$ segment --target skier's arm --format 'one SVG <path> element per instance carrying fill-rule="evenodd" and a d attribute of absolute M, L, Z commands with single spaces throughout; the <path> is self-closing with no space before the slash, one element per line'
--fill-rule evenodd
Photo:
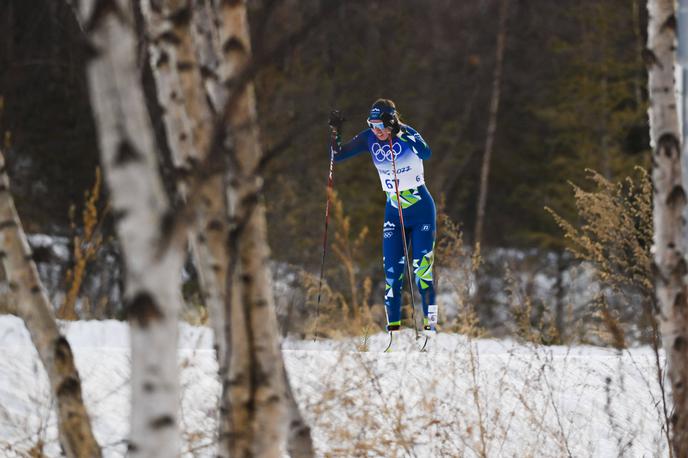
<path fill-rule="evenodd" d="M 341 140 L 337 138 L 334 158 L 335 162 L 339 162 L 368 151 L 367 138 L 366 134 L 367 130 L 364 130 L 353 138 L 351 141 L 341 146 Z"/>
<path fill-rule="evenodd" d="M 431 155 L 431 151 L 429 146 L 417 131 L 405 124 L 398 135 L 401 140 L 409 144 L 409 146 L 422 160 L 428 159 Z"/>

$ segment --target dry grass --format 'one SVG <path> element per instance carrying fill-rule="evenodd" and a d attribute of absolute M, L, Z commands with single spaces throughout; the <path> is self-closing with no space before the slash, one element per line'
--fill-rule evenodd
<path fill-rule="evenodd" d="M 655 381 L 659 388 L 658 398 L 654 403 L 662 430 L 668 444 L 670 433 L 670 416 L 665 388 L 666 370 L 659 353 L 660 341 L 655 313 L 657 309 L 653 277 L 651 248 L 653 236 L 652 200 L 653 196 L 651 178 L 645 168 L 635 167 L 636 175 L 615 183 L 608 180 L 594 170 L 587 170 L 589 179 L 595 186 L 594 191 L 586 191 L 572 183 L 577 212 L 580 222 L 577 226 L 561 217 L 554 210 L 547 208 L 563 231 L 566 239 L 570 242 L 569 249 L 578 260 L 592 264 L 605 288 L 599 294 L 593 304 L 588 325 L 599 340 L 621 352 L 628 344 L 630 334 L 633 341 L 649 344 L 653 350 L 656 376 Z M 621 456 L 631 443 L 619 437 L 614 427 Z M 609 414 L 610 424 L 614 426 L 616 421 L 613 415 Z"/>
<path fill-rule="evenodd" d="M 576 259 L 594 265 L 597 276 L 604 287 L 599 296 L 593 303 L 590 323 L 598 328 L 607 327 L 606 333 L 607 342 L 617 347 L 625 346 L 628 335 L 636 335 L 636 339 L 643 343 L 651 343 L 652 314 L 637 313 L 638 308 L 652 307 L 655 302 L 653 282 L 651 269 L 652 261 L 650 250 L 653 232 L 652 211 L 652 185 L 649 175 L 644 169 L 636 167 L 636 176 L 614 183 L 592 170 L 588 170 L 588 177 L 595 189 L 589 192 L 571 183 L 580 223 L 576 225 L 566 220 L 550 208 L 546 208 L 561 228 L 569 244 L 568 248 Z"/>
<path fill-rule="evenodd" d="M 486 334 L 479 324 L 473 302 L 475 278 L 482 260 L 479 247 L 469 250 L 463 243 L 460 228 L 440 210 L 438 217 L 437 266 L 442 269 L 434 280 L 450 283 L 455 292 L 460 311 L 454 320 L 444 323 L 444 331 L 461 333 L 453 350 L 437 354 L 404 353 L 387 355 L 371 352 L 371 336 L 380 331 L 384 316 L 382 305 L 371 303 L 372 281 L 356 268 L 364 254 L 359 251 L 368 230 L 353 235 L 341 203 L 335 199 L 334 216 L 337 230 L 332 248 L 340 267 L 337 278 L 323 284 L 318 327 L 320 337 L 359 336 L 348 351 L 323 351 L 306 357 L 286 354 L 287 364 L 296 369 L 290 373 L 294 393 L 314 434 L 321 457 L 483 456 L 601 456 L 598 442 L 610 437 L 614 445 L 609 455 L 626 456 L 638 450 L 633 447 L 648 428 L 658 428 L 653 448 L 644 450 L 651 456 L 667 453 L 667 442 L 662 440 L 668 429 L 668 416 L 663 385 L 665 373 L 655 346 L 655 360 L 637 362 L 625 347 L 625 328 L 618 312 L 606 303 L 598 304 L 598 320 L 608 342 L 619 350 L 594 363 L 562 353 L 562 348 L 543 346 L 558 341 L 551 317 L 538 311 L 508 268 L 506 273 L 514 333 L 524 343 L 518 347 L 501 343 L 499 352 L 477 338 Z M 182 419 L 185 456 L 205 456 L 214 443 L 216 411 L 198 412 L 187 394 L 205 380 L 216 376 L 214 371 L 204 373 L 196 359 L 206 356 L 192 354 L 182 361 Z M 612 223 L 591 223 L 579 230 L 566 225 L 583 242 L 579 255 L 600 256 L 615 250 L 602 246 L 610 240 L 594 241 L 591 227 L 610 228 Z M 314 309 L 317 294 L 318 278 L 303 273 L 308 308 Z M 617 279 L 623 252 L 600 264 L 610 269 L 604 281 Z M 599 208 L 607 212 L 615 201 L 607 196 L 627 189 L 602 184 L 605 194 Z M 32 432 L 33 443 L 21 445 L 23 452 L 43 449 L 43 435 Z M 630 391 L 629 375 L 641 378 L 644 392 Z M 619 216 L 613 223 L 631 225 L 626 216 Z M 316 323 L 312 321 L 305 326 L 312 336 Z M 10 446 L 19 451 L 19 445 L 0 444 L 0 449 Z M 340 292 L 333 290 L 332 284 L 344 285 Z M 204 422 L 191 421 L 198 415 L 205 417 Z M 644 208 L 639 196 L 638 211 Z M 585 199 L 594 198 L 583 192 Z"/>
<path fill-rule="evenodd" d="M 440 304 L 440 324 L 437 329 L 449 332 L 453 332 L 472 337 L 482 337 L 487 334 L 486 330 L 480 326 L 479 319 L 475 309 L 476 278 L 483 260 L 479 245 L 471 249 L 464 244 L 463 233 L 459 225 L 450 218 L 444 210 L 445 206 L 445 200 L 443 196 L 439 202 L 437 210 L 437 238 L 435 246 L 435 267 L 434 272 L 435 288 L 438 293 L 446 283 L 453 292 L 458 314 L 451 322 L 447 322 L 442 310 L 449 304 Z"/>
<path fill-rule="evenodd" d="M 512 320 L 509 324 L 513 335 L 525 342 L 553 345 L 562 343 L 556 327 L 555 321 L 548 308 L 542 307 L 535 307 L 531 298 L 523 292 L 510 267 L 506 264 L 505 269 L 505 273 L 507 289 L 506 292 L 509 303 L 509 308 Z"/>
<path fill-rule="evenodd" d="M 570 355 L 565 348 L 544 346 L 538 343 L 516 344 L 444 335 L 445 343 L 441 352 L 384 354 L 357 351 L 355 338 L 335 351 L 284 352 L 296 399 L 313 432 L 318 456 L 335 457 L 478 456 L 629 456 L 643 450 L 650 456 L 662 455 L 667 449 L 661 441 L 659 391 L 653 376 L 652 355 L 618 351 L 593 359 Z M 220 387 L 211 350 L 184 350 L 181 360 L 181 424 L 184 457 L 211 457 L 216 436 L 216 403 Z M 85 393 L 97 423 L 114 414 L 109 408 L 96 407 L 127 401 L 128 373 L 104 374 L 105 367 L 96 366 L 83 374 L 85 387 L 106 375 L 117 380 L 110 391 L 98 394 L 97 400 Z M 3 456 L 27 457 L 30 449 L 55 450 L 54 421 L 46 412 L 42 432 L 27 423 L 26 439 L 0 444 Z M 119 456 L 126 448 L 125 437 L 107 437 L 112 443 L 103 445 L 111 456 Z M 47 387 L 32 400 L 36 412 L 52 410 Z M 656 445 L 648 441 L 647 430 L 651 429 Z M 407 329 L 404 335 L 412 341 L 412 332 Z M 599 442 L 607 444 L 603 455 Z"/>
<path fill-rule="evenodd" d="M 601 449 L 616 456 L 637 453 L 636 444 L 651 426 L 656 440 L 662 440 L 658 423 L 660 412 L 652 407 L 652 396 L 638 393 L 637 373 L 623 353 L 593 360 L 561 353 L 561 349 L 531 343 L 520 346 L 504 345 L 503 351 L 495 353 L 484 341 L 465 338 L 450 352 L 429 355 L 416 353 L 383 355 L 355 352 L 324 353 L 308 364 L 320 367 L 319 378 L 300 371 L 291 378 L 305 417 L 313 429 L 316 443 L 323 456 L 379 457 L 386 456 L 601 456 Z M 667 448 L 658 441 L 650 454 L 662 454 Z M 652 375 L 644 361 L 643 376 Z M 292 365 L 302 365 L 306 361 L 291 361 Z M 647 386 L 655 396 L 657 386 Z M 629 374 L 635 381 L 629 389 Z"/>
<path fill-rule="evenodd" d="M 373 282 L 369 276 L 362 276 L 358 267 L 367 257 L 361 250 L 368 233 L 367 227 L 353 236 L 349 217 L 345 216 L 342 203 L 333 192 L 333 218 L 335 231 L 332 251 L 336 258 L 338 267 L 333 274 L 322 283 L 320 307 L 316 305 L 318 293 L 318 278 L 306 272 L 301 272 L 301 282 L 306 292 L 306 309 L 313 310 L 319 309 L 317 324 L 314 316 L 308 324 L 305 335 L 313 335 L 317 326 L 318 337 L 339 338 L 360 336 L 359 350 L 368 351 L 368 336 L 384 329 L 386 322 L 384 304 L 371 300 Z M 479 246 L 472 250 L 464 244 L 461 228 L 444 213 L 444 199 L 441 199 L 438 208 L 437 240 L 435 246 L 435 266 L 433 274 L 436 292 L 440 285 L 453 292 L 452 300 L 457 311 L 450 321 L 444 311 L 445 305 L 438 299 L 440 316 L 438 330 L 445 332 L 456 332 L 474 337 L 483 337 L 488 333 L 480 325 L 474 302 L 475 280 L 482 261 Z M 403 295 L 402 316 L 412 316 L 410 295 L 405 291 Z"/>
<path fill-rule="evenodd" d="M 108 206 L 100 215 L 98 211 L 98 204 L 101 196 L 102 182 L 100 168 L 96 167 L 93 187 L 85 193 L 85 204 L 81 216 L 81 228 L 78 229 L 74 214 L 76 210 L 73 204 L 70 209 L 70 223 L 73 234 L 73 257 L 74 263 L 72 268 L 68 270 L 66 274 L 65 283 L 68 287 L 64 302 L 60 306 L 57 312 L 57 318 L 68 320 L 75 320 L 86 317 L 91 311 L 91 306 L 88 301 L 84 300 L 80 312 L 76 310 L 77 300 L 85 279 L 88 265 L 96 259 L 97 254 L 103 243 L 103 239 L 100 228 L 109 208 Z"/>
<path fill-rule="evenodd" d="M 31 405 L 32 417 L 28 418 L 4 406 L 0 406 L 0 430 L 6 435 L 10 429 L 16 434 L 12 440 L 0 440 L 0 452 L 3 457 L 32 458 L 44 458 L 49 456 L 45 454 L 46 445 L 52 440 L 49 436 L 49 430 L 55 426 L 55 421 L 53 413 L 54 407 L 54 402 L 52 402 L 49 387 L 47 385 L 28 388 L 23 400 Z M 36 360 L 34 373 L 43 367 Z"/>
<path fill-rule="evenodd" d="M 384 305 L 371 303 L 373 285 L 371 277 L 361 275 L 357 266 L 361 265 L 367 255 L 361 251 L 369 232 L 366 226 L 357 234 L 352 234 L 350 218 L 345 213 L 342 201 L 338 198 L 337 193 L 332 192 L 332 213 L 334 232 L 331 250 L 336 259 L 338 268 L 334 270 L 334 275 L 324 280 L 319 290 L 319 278 L 304 271 L 301 275 L 301 281 L 306 293 L 306 306 L 308 310 L 317 310 L 306 325 L 305 334 L 317 337 L 338 338 L 356 335 L 363 335 L 362 350 L 367 347 L 367 335 L 379 331 L 385 323 Z M 335 290 L 332 285 L 342 285 L 341 290 Z M 319 291 L 321 296 L 320 304 L 316 304 Z"/>
<path fill-rule="evenodd" d="M 198 303 L 193 302 L 189 303 L 187 302 L 183 308 L 180 315 L 180 320 L 194 326 L 208 326 L 209 324 L 208 308 Z"/>

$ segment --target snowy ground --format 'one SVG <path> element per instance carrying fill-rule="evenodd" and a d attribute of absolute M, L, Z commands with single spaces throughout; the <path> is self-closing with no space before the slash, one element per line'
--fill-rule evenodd
<path fill-rule="evenodd" d="M 495 340 L 471 340 L 459 335 L 440 334 L 429 353 L 407 352 L 381 353 L 386 335 L 373 336 L 368 342 L 369 353 L 360 351 L 360 341 L 285 341 L 283 349 L 292 385 L 306 419 L 312 427 L 319 456 L 420 456 L 555 457 L 668 456 L 661 420 L 662 405 L 654 354 L 648 347 L 621 352 L 591 347 L 539 347 Z M 55 424 L 46 377 L 21 320 L 2 315 L 0 329 L 0 457 L 22 456 L 41 439 L 47 456 L 59 456 Z M 127 434 L 129 358 L 127 325 L 122 322 L 108 321 L 63 323 L 63 329 L 72 346 L 97 437 L 109 458 L 123 456 Z M 183 325 L 180 352 L 182 395 L 182 419 L 186 456 L 212 456 L 211 442 L 219 387 L 209 330 Z M 403 345 L 413 348 L 411 332 L 405 333 Z"/>

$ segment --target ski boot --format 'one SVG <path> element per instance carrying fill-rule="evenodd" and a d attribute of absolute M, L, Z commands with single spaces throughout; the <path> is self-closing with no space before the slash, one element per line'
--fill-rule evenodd
<path fill-rule="evenodd" d="M 437 334 L 436 330 L 437 318 L 437 313 L 438 309 L 437 305 L 428 305 L 428 317 L 423 317 L 423 335 L 424 339 L 421 339 L 419 348 L 421 352 L 426 352 L 428 348 L 429 341 L 435 338 Z"/>
<path fill-rule="evenodd" d="M 435 337 L 437 333 L 436 332 L 436 327 L 438 320 L 438 305 L 428 305 L 428 317 L 423 319 L 424 323 L 423 330 L 425 335 L 431 337 Z"/>

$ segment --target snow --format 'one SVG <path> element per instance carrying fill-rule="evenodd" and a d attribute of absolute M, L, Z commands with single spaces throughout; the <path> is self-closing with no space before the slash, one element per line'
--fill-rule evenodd
<path fill-rule="evenodd" d="M 438 334 L 427 354 L 414 351 L 413 332 L 406 329 L 398 340 L 400 352 L 382 353 L 387 337 L 381 334 L 362 339 L 314 341 L 284 340 L 283 351 L 294 393 L 312 430 L 319 456 L 543 456 L 548 457 L 669 456 L 661 420 L 662 405 L 654 353 L 646 346 L 621 352 L 597 347 L 545 347 L 508 340 L 474 340 L 458 334 Z M 129 367 L 128 326 L 118 321 L 85 321 L 60 324 L 73 349 L 83 385 L 84 396 L 106 458 L 125 455 L 129 407 Z M 22 456 L 41 439 L 47 457 L 60 456 L 47 379 L 21 320 L 2 315 L 0 327 L 0 456 Z M 186 457 L 212 456 L 212 435 L 215 427 L 216 403 L 220 391 L 210 329 L 182 324 L 179 353 L 182 393 L 181 419 Z"/>

